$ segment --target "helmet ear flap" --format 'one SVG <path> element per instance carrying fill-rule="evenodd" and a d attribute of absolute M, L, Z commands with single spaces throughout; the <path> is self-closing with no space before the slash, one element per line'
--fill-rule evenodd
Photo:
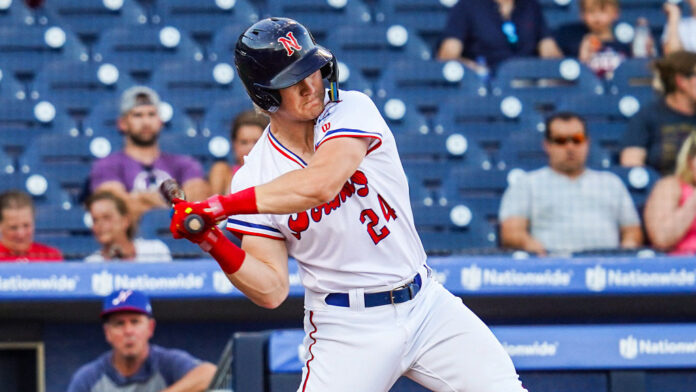
<path fill-rule="evenodd" d="M 269 89 L 256 85 L 256 91 L 255 95 L 257 99 L 253 101 L 260 107 L 272 113 L 276 111 L 280 107 L 281 99 L 279 91 Z"/>

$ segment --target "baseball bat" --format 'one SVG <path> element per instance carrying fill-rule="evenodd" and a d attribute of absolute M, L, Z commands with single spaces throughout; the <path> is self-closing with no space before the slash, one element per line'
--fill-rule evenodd
<path fill-rule="evenodd" d="M 183 190 L 179 185 L 176 180 L 170 178 L 162 182 L 159 189 L 161 194 L 168 203 L 172 205 L 172 200 L 176 198 L 186 200 L 185 194 Z M 198 234 L 203 230 L 205 226 L 203 218 L 196 214 L 189 214 L 184 220 L 184 227 L 186 231 L 192 234 Z"/>

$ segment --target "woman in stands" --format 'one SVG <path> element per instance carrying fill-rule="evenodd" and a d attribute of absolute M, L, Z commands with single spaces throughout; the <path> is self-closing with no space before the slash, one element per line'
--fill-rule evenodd
<path fill-rule="evenodd" d="M 696 185 L 696 132 L 692 132 L 682 145 L 678 154 L 675 173 L 658 181 L 652 191 L 646 204 L 644 216 L 647 233 L 654 247 L 667 251 L 675 255 L 696 254 L 696 193 L 694 189 Z"/>
<path fill-rule="evenodd" d="M 156 239 L 149 240 L 141 238 L 133 239 L 134 227 L 129 216 L 126 203 L 114 194 L 108 191 L 100 191 L 90 196 L 86 202 L 86 207 L 93 220 L 92 230 L 95 237 L 102 247 L 84 260 L 88 262 L 117 261 L 127 261 L 148 262 L 171 261 L 172 259 L 169 249 L 165 243 Z"/>
<path fill-rule="evenodd" d="M 236 117 L 232 125 L 230 136 L 234 153 L 235 164 L 231 165 L 226 161 L 219 161 L 212 165 L 209 175 L 209 181 L 214 194 L 228 195 L 230 191 L 230 185 L 233 177 L 236 172 L 244 163 L 244 158 L 250 151 L 262 134 L 269 121 L 268 118 L 252 110 L 248 110 L 241 113 Z"/>

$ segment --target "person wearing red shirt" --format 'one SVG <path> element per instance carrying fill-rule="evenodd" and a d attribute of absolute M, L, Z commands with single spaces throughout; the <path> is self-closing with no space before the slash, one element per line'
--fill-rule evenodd
<path fill-rule="evenodd" d="M 34 242 L 34 216 L 35 212 L 32 199 L 28 194 L 20 191 L 12 190 L 0 194 L 0 262 L 19 261 L 61 261 L 63 258 L 60 250 Z"/>

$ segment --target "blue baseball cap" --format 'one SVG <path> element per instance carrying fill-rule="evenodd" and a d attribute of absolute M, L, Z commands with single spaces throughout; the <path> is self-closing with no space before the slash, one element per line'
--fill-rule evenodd
<path fill-rule="evenodd" d="M 102 312 L 99 314 L 102 319 L 111 314 L 119 312 L 130 312 L 141 313 L 152 317 L 152 308 L 148 297 L 142 292 L 135 290 L 121 290 L 113 292 L 104 299 Z"/>

